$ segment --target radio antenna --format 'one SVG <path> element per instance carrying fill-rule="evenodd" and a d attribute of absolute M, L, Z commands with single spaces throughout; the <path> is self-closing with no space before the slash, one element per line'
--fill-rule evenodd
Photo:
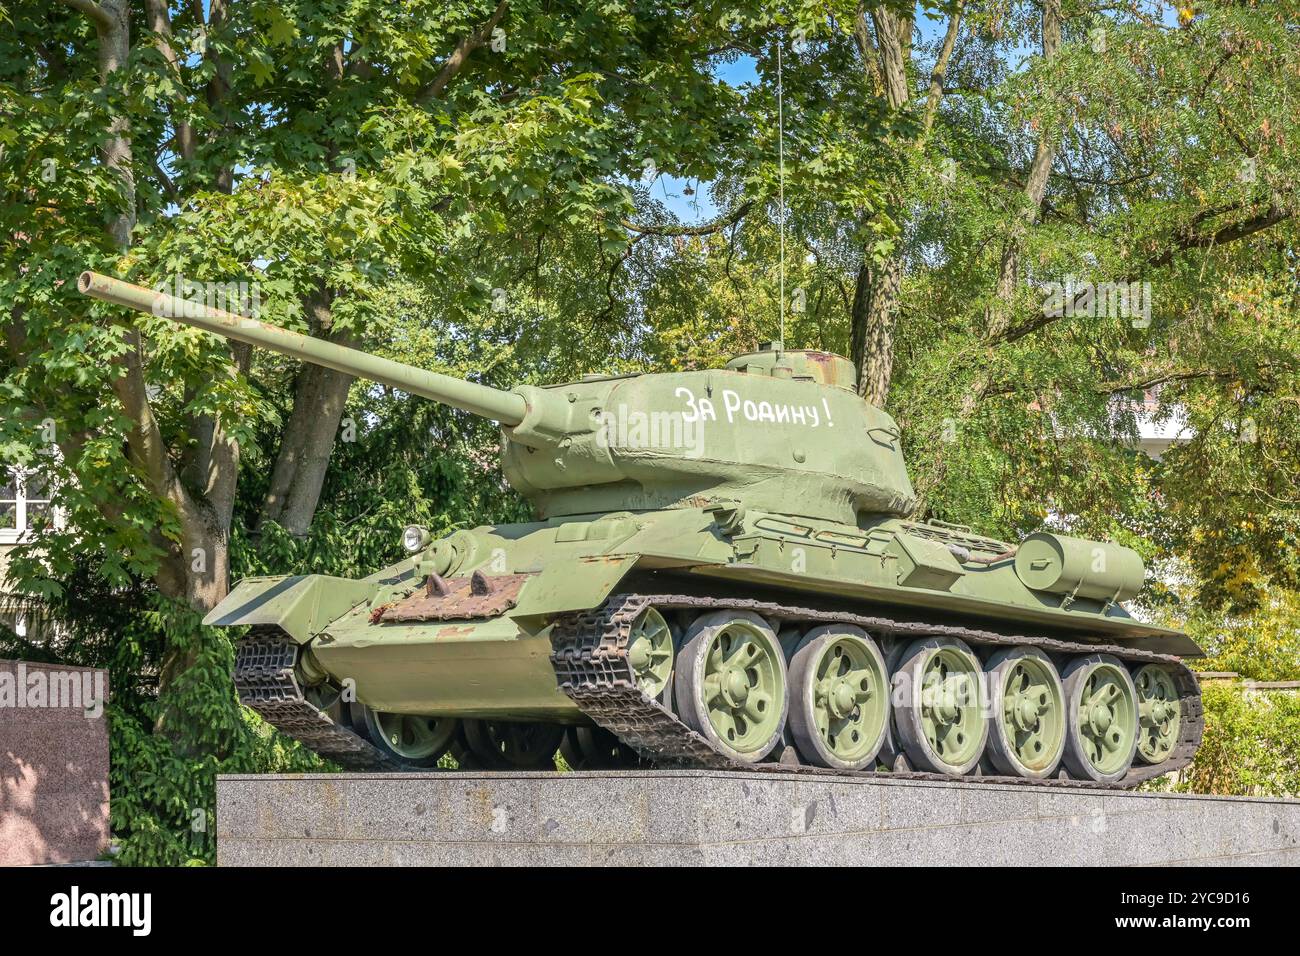
<path fill-rule="evenodd" d="M 778 85 L 777 90 L 778 112 L 778 186 L 779 190 L 778 205 L 780 221 L 779 226 L 780 245 L 779 262 L 779 293 L 780 297 L 779 320 L 779 351 L 784 352 L 785 298 L 785 211 L 784 197 L 783 100 L 782 35 L 778 35 L 777 46 Z"/>

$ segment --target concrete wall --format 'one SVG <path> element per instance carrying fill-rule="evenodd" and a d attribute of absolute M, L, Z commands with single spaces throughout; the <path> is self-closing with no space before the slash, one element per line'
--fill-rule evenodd
<path fill-rule="evenodd" d="M 102 710 L 108 694 L 107 675 L 103 670 L 0 661 L 0 866 L 92 860 L 107 847 L 109 835 L 109 757 L 107 719 Z"/>
<path fill-rule="evenodd" d="M 942 865 L 955 863 L 1021 865 L 1300 864 L 1300 801 L 1115 793 L 1044 787 L 894 781 L 823 775 L 791 775 L 765 772 L 657 771 L 609 773 L 531 774 L 458 773 L 231 776 L 219 778 L 217 798 L 218 862 L 222 865 L 443 865 L 656 864 Z"/>

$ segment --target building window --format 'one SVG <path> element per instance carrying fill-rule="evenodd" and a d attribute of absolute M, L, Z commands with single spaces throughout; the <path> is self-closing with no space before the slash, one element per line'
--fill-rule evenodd
<path fill-rule="evenodd" d="M 51 504 L 47 477 L 38 472 L 14 468 L 0 469 L 0 543 L 15 543 L 24 539 L 29 531 L 38 530 L 59 523 Z"/>

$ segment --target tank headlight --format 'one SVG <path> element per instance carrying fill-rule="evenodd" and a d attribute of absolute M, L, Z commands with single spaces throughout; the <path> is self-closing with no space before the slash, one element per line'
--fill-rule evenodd
<path fill-rule="evenodd" d="M 410 525 L 405 528 L 402 534 L 402 546 L 405 551 L 414 554 L 424 549 L 429 544 L 431 536 L 428 530 L 418 525 Z"/>

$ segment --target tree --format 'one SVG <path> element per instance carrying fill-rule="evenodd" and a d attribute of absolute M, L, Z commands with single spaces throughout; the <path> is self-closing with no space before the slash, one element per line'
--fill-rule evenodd
<path fill-rule="evenodd" d="M 704 176 L 737 126 L 726 118 L 734 93 L 714 80 L 709 63 L 741 29 L 726 6 L 703 16 L 580 4 L 351 4 L 185 3 L 68 0 L 61 5 L 18 4 L 0 54 L 0 108 L 5 112 L 4 233 L 7 368 L 3 449 L 8 459 L 26 460 L 57 443 L 72 531 L 42 540 L 42 559 L 16 568 L 32 588 L 53 590 L 78 551 L 102 552 L 108 576 L 147 575 L 163 595 L 202 612 L 226 594 L 239 475 L 250 457 L 270 474 L 255 523 L 305 536 L 315 513 L 352 381 L 344 374 L 250 355 L 249 349 L 79 299 L 71 281 L 86 266 L 151 283 L 244 283 L 257 295 L 259 317 L 362 348 L 383 340 L 392 318 L 380 310 L 381 290 L 398 276 L 436 273 L 451 321 L 484 310 L 496 288 L 516 288 L 521 274 L 539 275 L 545 245 L 585 231 L 600 256 L 621 253 L 632 197 L 626 182 L 647 155 L 690 155 L 676 166 Z M 669 103 L 682 100 L 708 117 L 705 149 L 688 122 L 661 123 Z M 283 422 L 272 445 L 252 447 L 259 423 L 274 415 Z M 162 687 L 193 662 L 192 653 L 168 656 Z"/>
<path fill-rule="evenodd" d="M 1286 26 L 1294 5 L 1208 4 L 1178 21 L 1140 4 L 1118 7 L 1068 2 L 952 6 L 942 11 L 892 7 L 819 8 L 807 23 L 808 48 L 785 61 L 789 247 L 800 251 L 795 288 L 818 312 L 797 320 L 791 343 L 857 351 L 867 392 L 900 420 L 921 502 L 916 513 L 976 524 L 989 533 L 1015 537 L 1054 515 L 1073 515 L 1077 531 L 1129 540 L 1149 555 L 1183 554 L 1207 583 L 1225 556 L 1223 534 L 1231 527 L 1234 569 L 1249 564 L 1258 582 L 1294 583 L 1297 393 L 1295 221 L 1289 179 L 1299 48 Z M 1129 400 L 1158 393 L 1161 415 L 1188 414 L 1187 442 L 1155 466 L 1134 451 L 1135 421 Z M 737 262 L 773 256 L 766 225 L 750 215 L 738 237 L 715 256 L 716 275 L 735 277 Z M 718 191 L 733 196 L 771 175 L 770 147 L 725 168 Z M 775 57 L 764 51 L 757 64 L 763 87 L 745 90 L 754 116 L 768 118 Z M 845 158 L 868 178 L 827 182 L 818 177 Z M 876 141 L 864 144 L 857 130 L 867 115 L 879 116 Z M 1029 36 L 1038 52 L 1020 61 Z M 879 361 L 862 358 L 869 339 Z M 1227 506 L 1235 521 L 1214 517 Z"/>
<path fill-rule="evenodd" d="M 0 373 L 0 458 L 48 462 L 70 521 L 11 567 L 21 586 L 67 606 L 97 649 L 128 632 L 118 662 L 162 740 L 115 731 L 144 765 L 169 754 L 200 782 L 216 771 L 206 757 L 248 753 L 225 670 L 231 648 L 194 623 L 239 573 L 314 570 L 359 575 L 392 558 L 394 530 L 417 517 L 435 528 L 523 515 L 493 470 L 491 426 L 384 389 L 80 298 L 72 280 L 84 268 L 206 292 L 242 282 L 261 319 L 497 385 L 561 379 L 588 371 L 713 365 L 783 331 L 787 344 L 852 353 L 864 394 L 897 417 L 921 500 L 916 516 L 947 518 L 1008 539 L 1069 515 L 1075 532 L 1113 538 L 1186 567 L 1194 599 L 1213 614 L 1285 613 L 1300 582 L 1298 298 L 1294 168 L 1299 67 L 1294 3 L 1208 3 L 1181 15 L 1155 3 L 1030 0 L 1003 3 L 804 0 L 790 5 L 721 3 L 668 8 L 634 0 L 417 3 L 115 0 L 9 4 L 0 36 L 0 297 L 6 307 Z M 1190 440 L 1154 464 L 1135 451 L 1132 398 L 1158 392 L 1160 414 L 1185 414 Z M 699 221 L 679 221 L 657 196 L 666 176 L 708 195 L 714 209 Z M 778 194 L 785 193 L 788 301 L 780 302 Z M 777 50 L 781 51 L 785 140 L 776 129 Z M 1175 611 L 1182 595 L 1152 587 L 1146 601 Z M 756 82 L 726 82 L 723 67 L 749 64 Z M 103 620 L 95 602 L 124 602 Z"/>

